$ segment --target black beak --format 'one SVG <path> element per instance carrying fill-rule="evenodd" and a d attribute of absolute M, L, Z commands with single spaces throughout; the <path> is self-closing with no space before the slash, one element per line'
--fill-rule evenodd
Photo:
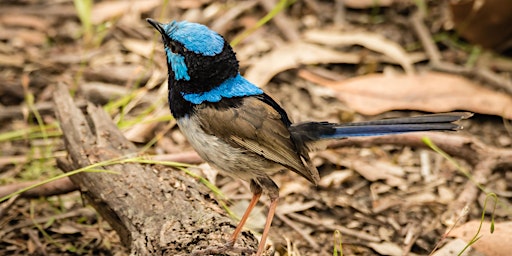
<path fill-rule="evenodd" d="M 164 25 L 161 23 L 150 18 L 147 18 L 146 21 L 154 27 L 160 34 L 165 35 L 165 31 L 163 27 Z"/>

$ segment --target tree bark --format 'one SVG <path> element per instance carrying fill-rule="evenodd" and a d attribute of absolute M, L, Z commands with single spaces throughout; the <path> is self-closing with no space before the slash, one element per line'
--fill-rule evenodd
<path fill-rule="evenodd" d="M 70 176 L 71 180 L 78 186 L 86 199 L 98 212 L 118 233 L 123 244 L 129 248 L 132 255 L 191 255 L 194 251 L 214 246 L 220 246 L 226 243 L 235 226 L 232 221 L 210 196 L 210 191 L 182 171 L 168 167 L 155 165 L 132 163 L 124 163 L 95 168 L 118 172 L 116 174 L 101 172 L 83 172 Z M 127 141 L 108 116 L 101 108 L 88 104 L 85 114 L 75 105 L 65 86 L 60 84 L 54 94 L 54 100 L 60 125 L 63 132 L 68 155 L 67 159 L 59 159 L 59 167 L 67 172 L 91 165 L 103 161 L 136 155 L 137 149 L 131 142 Z M 248 232 L 242 232 L 234 247 L 248 249 L 227 251 L 225 255 L 243 255 L 245 251 L 251 251 L 257 248 L 257 240 Z"/>

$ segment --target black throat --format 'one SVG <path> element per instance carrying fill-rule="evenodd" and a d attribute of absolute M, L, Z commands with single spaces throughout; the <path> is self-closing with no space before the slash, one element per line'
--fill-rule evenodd
<path fill-rule="evenodd" d="M 168 96 L 171 112 L 176 119 L 191 114 L 194 110 L 194 104 L 184 99 L 183 96 L 190 93 L 198 93 L 207 92 L 218 86 L 228 79 L 236 76 L 239 71 L 239 65 L 234 52 L 229 44 L 225 42 L 222 52 L 214 56 L 205 56 L 189 51 L 183 53 L 190 80 L 176 80 L 174 72 L 168 62 L 168 84 L 169 94 Z"/>

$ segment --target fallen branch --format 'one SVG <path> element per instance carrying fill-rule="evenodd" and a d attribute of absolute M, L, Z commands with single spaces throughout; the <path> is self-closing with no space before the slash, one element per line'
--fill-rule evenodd
<path fill-rule="evenodd" d="M 21 197 L 27 198 L 31 198 L 46 197 L 50 196 L 63 194 L 71 192 L 78 188 L 67 178 L 64 178 L 49 182 L 44 184 L 40 186 L 35 187 L 20 194 Z M 42 181 L 30 181 L 28 182 L 23 182 L 12 184 L 8 184 L 0 187 L 0 198 L 9 195 L 18 191 L 37 184 Z"/>
<path fill-rule="evenodd" d="M 224 244 L 235 227 L 230 219 L 224 216 L 224 212 L 211 197 L 209 191 L 195 180 L 181 171 L 165 167 L 133 163 L 126 163 L 108 166 L 104 168 L 119 174 L 83 172 L 69 177 L 80 189 L 86 199 L 110 224 L 119 235 L 123 244 L 131 249 L 131 255 L 189 255 L 195 250 L 202 249 L 212 246 L 220 246 Z M 76 107 L 64 85 L 59 85 L 54 95 L 57 113 L 69 155 L 67 159 L 58 159 L 59 167 L 67 172 L 96 163 L 135 154 L 137 150 L 134 145 L 125 139 L 121 133 L 102 109 L 89 104 L 85 115 Z M 244 231 L 235 246 L 250 251 L 257 247 L 257 242 L 253 235 Z M 225 255 L 239 255 L 240 251 L 233 250 Z"/>

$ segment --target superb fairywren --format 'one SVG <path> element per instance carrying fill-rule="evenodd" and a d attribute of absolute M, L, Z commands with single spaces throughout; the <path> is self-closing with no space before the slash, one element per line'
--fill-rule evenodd
<path fill-rule="evenodd" d="M 421 131 L 444 130 L 456 130 L 462 128 L 453 122 L 470 117 L 471 113 L 454 113 L 438 114 L 364 122 L 340 124 L 324 122 L 311 122 L 292 124 L 284 109 L 263 91 L 240 75 L 238 63 L 234 52 L 229 44 L 222 36 L 203 25 L 182 21 L 174 21 L 164 24 L 151 19 L 146 20 L 161 34 L 167 58 L 169 99 L 170 109 L 181 131 L 201 157 L 212 166 L 227 174 L 250 182 L 250 186 L 253 196 L 249 206 L 233 234 L 228 245 L 232 246 L 263 191 L 268 194 L 271 202 L 257 255 L 262 253 L 279 197 L 279 189 L 269 175 L 284 167 L 293 171 L 316 185 L 319 181 L 319 174 L 308 154 L 318 140 L 339 139 L 350 137 L 382 135 Z"/>

